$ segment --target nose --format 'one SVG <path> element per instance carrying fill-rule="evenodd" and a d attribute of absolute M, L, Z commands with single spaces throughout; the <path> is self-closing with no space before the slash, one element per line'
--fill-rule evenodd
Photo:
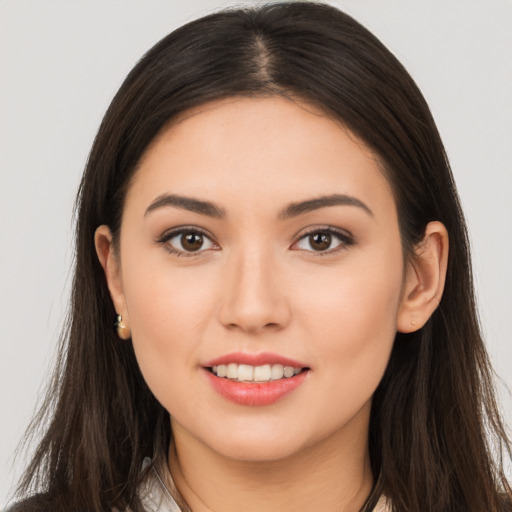
<path fill-rule="evenodd" d="M 288 294 L 283 282 L 282 275 L 272 257 L 264 251 L 246 251 L 232 257 L 226 264 L 224 284 L 221 303 L 219 310 L 219 320 L 227 328 L 231 330 L 237 330 L 247 333 L 256 334 L 266 331 L 277 331 L 283 329 L 290 321 L 290 307 L 288 299 Z"/>

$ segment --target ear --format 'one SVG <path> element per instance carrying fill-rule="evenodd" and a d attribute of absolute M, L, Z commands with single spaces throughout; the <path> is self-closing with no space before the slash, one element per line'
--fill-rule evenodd
<path fill-rule="evenodd" d="M 122 316 L 122 322 L 127 329 L 129 329 L 129 323 L 128 312 L 126 308 L 125 297 L 123 291 L 119 258 L 115 250 L 113 242 L 112 234 L 109 227 L 105 225 L 100 225 L 95 232 L 95 245 L 98 258 L 105 273 L 108 288 L 117 314 Z"/>
<path fill-rule="evenodd" d="M 444 288 L 448 260 L 449 240 L 447 230 L 442 223 L 435 221 L 428 224 L 426 228 L 424 238 L 414 249 L 413 261 L 408 264 L 402 297 L 397 319 L 397 331 L 404 333 L 409 333 L 420 329 L 428 320 L 439 304 Z"/>

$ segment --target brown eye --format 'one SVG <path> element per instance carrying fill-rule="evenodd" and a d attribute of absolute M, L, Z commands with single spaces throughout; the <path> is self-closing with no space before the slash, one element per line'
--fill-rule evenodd
<path fill-rule="evenodd" d="M 332 236 L 327 233 L 322 233 L 320 232 L 309 235 L 309 241 L 310 245 L 314 250 L 319 251 L 323 251 L 330 248 L 332 241 Z"/>
<path fill-rule="evenodd" d="M 345 248 L 353 244 L 354 241 L 351 235 L 343 231 L 332 228 L 327 228 L 309 232 L 302 236 L 293 247 L 304 251 L 329 254 Z"/>
<path fill-rule="evenodd" d="M 218 248 L 208 236 L 200 231 L 189 229 L 180 229 L 169 232 L 159 239 L 159 243 L 163 244 L 170 252 L 179 256 L 184 256 L 202 253 L 206 250 Z"/>
<path fill-rule="evenodd" d="M 183 233 L 181 236 L 181 244 L 184 250 L 189 251 L 196 251 L 202 248 L 203 242 L 203 235 L 196 233 Z"/>

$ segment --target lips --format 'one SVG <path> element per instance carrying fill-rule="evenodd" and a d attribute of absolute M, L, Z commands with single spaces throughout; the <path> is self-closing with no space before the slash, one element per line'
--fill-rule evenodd
<path fill-rule="evenodd" d="M 214 390 L 224 398 L 239 405 L 256 406 L 271 405 L 298 388 L 305 380 L 309 372 L 309 367 L 298 361 L 275 354 L 269 353 L 252 354 L 242 353 L 233 353 L 211 360 L 203 366 L 208 379 Z"/>
<path fill-rule="evenodd" d="M 205 367 L 212 367 L 216 365 L 226 365 L 230 363 L 245 364 L 254 366 L 258 366 L 268 364 L 272 365 L 275 364 L 282 364 L 283 366 L 300 367 L 307 367 L 307 365 L 296 360 L 268 352 L 264 352 L 256 354 L 251 354 L 243 352 L 231 353 L 214 359 L 204 364 Z"/>

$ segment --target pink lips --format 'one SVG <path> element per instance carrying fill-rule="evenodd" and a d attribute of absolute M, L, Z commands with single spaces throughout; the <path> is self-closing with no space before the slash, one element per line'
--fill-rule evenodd
<path fill-rule="evenodd" d="M 209 361 L 204 366 L 206 375 L 214 390 L 223 397 L 239 405 L 256 406 L 271 405 L 298 388 L 310 372 L 306 370 L 292 377 L 262 383 L 240 382 L 217 376 L 207 369 L 213 366 L 232 363 L 243 364 L 254 366 L 279 364 L 296 368 L 307 368 L 305 364 L 276 354 L 268 353 L 253 354 L 241 353 L 232 353 Z"/>
<path fill-rule="evenodd" d="M 307 366 L 307 365 L 295 360 L 291 359 L 275 354 L 267 352 L 263 352 L 258 354 L 251 354 L 239 352 L 240 353 L 232 353 L 219 357 L 208 362 L 203 365 L 205 367 L 211 367 L 216 365 L 233 363 L 242 364 L 247 364 L 253 366 L 258 366 L 268 364 L 281 364 L 284 366 L 298 367 L 303 368 Z"/>

